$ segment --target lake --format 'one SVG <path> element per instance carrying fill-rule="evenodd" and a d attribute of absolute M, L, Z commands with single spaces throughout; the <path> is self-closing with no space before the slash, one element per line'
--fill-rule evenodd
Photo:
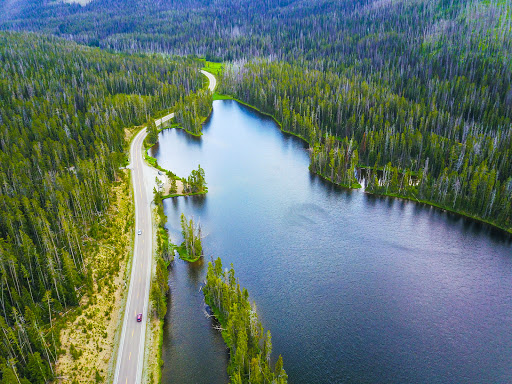
<path fill-rule="evenodd" d="M 172 242 L 181 243 L 180 216 L 182 212 L 200 222 L 204 233 L 205 262 L 195 266 L 176 260 L 170 272 L 171 289 L 163 341 L 163 383 L 226 383 L 228 355 L 221 337 L 204 313 L 201 289 L 208 259 L 221 257 L 225 266 L 233 264 L 241 285 L 247 288 L 265 328 L 272 332 L 274 361 L 281 354 L 291 383 L 509 383 L 512 373 L 512 237 L 486 226 L 437 209 L 398 199 L 371 196 L 361 191 L 339 188 L 311 174 L 308 169 L 309 155 L 303 142 L 282 132 L 272 120 L 234 101 L 214 101 L 213 112 L 199 139 L 175 129 L 163 131 L 152 151 L 161 166 L 185 177 L 199 164 L 204 168 L 209 191 L 205 197 L 182 197 L 163 201 Z"/>

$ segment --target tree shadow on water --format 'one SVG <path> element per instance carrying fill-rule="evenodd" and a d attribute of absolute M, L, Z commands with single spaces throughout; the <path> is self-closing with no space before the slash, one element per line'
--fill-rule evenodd
<path fill-rule="evenodd" d="M 185 197 L 188 203 L 189 202 L 196 210 L 198 209 L 202 210 L 205 206 L 207 198 L 207 194 L 202 194 L 204 195 L 199 195 L 187 196 Z"/>
<path fill-rule="evenodd" d="M 310 171 L 309 174 L 310 181 L 312 185 L 316 184 L 321 186 L 326 191 L 328 196 L 345 196 L 347 199 L 347 201 L 350 201 L 354 193 L 357 193 L 357 191 L 346 187 L 340 186 Z"/>
<path fill-rule="evenodd" d="M 199 289 L 202 283 L 203 278 L 204 280 L 203 273 L 204 267 L 206 263 L 205 262 L 204 257 L 201 257 L 198 261 L 191 263 L 187 263 L 187 272 L 189 280 L 193 285 Z"/>
<path fill-rule="evenodd" d="M 160 150 L 160 141 L 157 141 L 148 151 L 148 153 L 151 157 L 158 158 L 158 157 Z"/>

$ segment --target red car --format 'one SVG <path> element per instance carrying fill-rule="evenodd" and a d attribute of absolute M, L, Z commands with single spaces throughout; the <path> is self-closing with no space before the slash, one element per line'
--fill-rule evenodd
<path fill-rule="evenodd" d="M 137 322 L 141 322 L 142 320 L 142 313 L 139 313 L 137 316 Z"/>

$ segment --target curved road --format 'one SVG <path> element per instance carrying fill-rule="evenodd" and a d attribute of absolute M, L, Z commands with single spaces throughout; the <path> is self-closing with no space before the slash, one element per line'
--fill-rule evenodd
<path fill-rule="evenodd" d="M 143 159 L 142 144 L 146 134 L 145 127 L 135 136 L 130 149 L 130 167 L 132 171 L 132 177 L 134 192 L 136 231 L 141 231 L 140 235 L 135 234 L 134 250 L 129 289 L 128 293 L 114 379 L 115 384 L 141 383 L 144 353 L 146 324 L 149 299 L 150 282 L 152 275 L 152 245 L 153 235 L 152 231 L 151 206 L 155 175 L 155 170 L 147 165 Z M 200 70 L 209 80 L 209 89 L 213 92 L 216 85 L 216 79 L 211 73 Z M 154 121 L 159 126 L 174 117 L 174 112 Z M 142 321 L 138 323 L 136 319 L 138 313 L 143 313 Z"/>
<path fill-rule="evenodd" d="M 209 87 L 208 87 L 213 94 L 215 87 L 216 89 L 216 77 L 212 74 L 203 70 L 199 71 L 208 78 L 209 82 Z"/>

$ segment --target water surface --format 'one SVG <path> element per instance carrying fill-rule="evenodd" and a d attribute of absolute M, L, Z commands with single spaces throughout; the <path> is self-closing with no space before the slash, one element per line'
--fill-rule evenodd
<path fill-rule="evenodd" d="M 199 384 L 225 383 L 229 381 L 226 370 L 229 357 L 225 344 L 219 332 L 212 327 L 212 321 L 205 316 L 203 295 L 200 290 L 203 280 L 201 263 L 189 264 L 177 258 L 172 265 L 169 280 L 171 294 L 168 301 L 168 309 L 164 325 L 164 338 L 165 352 L 163 358 L 162 383 Z"/>
<path fill-rule="evenodd" d="M 340 189 L 310 174 L 308 153 L 301 141 L 282 133 L 272 121 L 233 101 L 214 101 L 214 111 L 199 140 L 177 130 L 163 131 L 153 153 L 163 167 L 186 177 L 199 163 L 205 170 L 209 191 L 206 197 L 169 199 L 164 202 L 172 239 L 181 243 L 179 217 L 182 212 L 200 221 L 205 234 L 204 245 L 207 259 L 220 256 L 226 266 L 232 262 L 242 285 L 248 288 L 264 326 L 272 331 L 274 355 L 282 354 L 290 383 L 508 383 L 512 375 L 512 247 L 510 237 L 488 227 L 436 209 L 401 200 L 371 196 L 358 191 Z M 207 266 L 190 266 L 178 261 L 170 276 L 172 295 L 164 337 L 164 369 L 162 383 L 226 383 L 225 369 L 227 358 L 220 336 L 203 313 L 199 288 Z M 202 381 L 195 381 L 200 364 Z M 201 361 L 190 367 L 185 361 Z"/>

